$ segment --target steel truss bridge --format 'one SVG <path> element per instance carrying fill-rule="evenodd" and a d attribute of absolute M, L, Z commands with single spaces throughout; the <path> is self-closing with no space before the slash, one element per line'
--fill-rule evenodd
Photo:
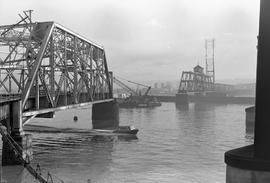
<path fill-rule="evenodd" d="M 196 92 L 213 91 L 214 89 L 214 84 L 213 77 L 205 74 L 203 73 L 187 71 L 183 71 L 182 73 L 181 80 L 179 86 L 178 93 L 182 92 L 181 91 L 192 92 Z"/>
<path fill-rule="evenodd" d="M 16 100 L 21 100 L 21 113 L 24 124 L 34 117 L 45 117 L 55 111 L 88 104 L 93 103 L 104 102 L 113 100 L 112 87 L 112 73 L 109 72 L 104 48 L 79 35 L 59 24 L 54 22 L 33 22 L 31 18 L 31 11 L 25 11 L 20 17 L 20 21 L 15 24 L 0 26 L 0 94 L 2 103 L 7 101 Z"/>

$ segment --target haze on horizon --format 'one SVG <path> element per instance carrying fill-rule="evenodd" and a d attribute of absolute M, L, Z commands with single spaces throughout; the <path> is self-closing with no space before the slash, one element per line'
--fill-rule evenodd
<path fill-rule="evenodd" d="M 0 25 L 11 24 L 15 23 L 19 19 L 17 14 L 29 9 L 34 10 L 33 17 L 33 21 L 55 21 L 65 26 L 91 40 L 105 47 L 109 68 L 117 75 L 123 76 L 135 81 L 150 80 L 179 80 L 180 75 L 183 70 L 190 70 L 197 64 L 204 66 L 204 40 L 207 38 L 215 38 L 216 42 L 215 50 L 216 78 L 218 80 L 241 78 L 255 79 L 256 73 L 256 60 L 257 52 L 256 48 L 257 40 L 259 17 L 259 1 L 253 0 L 156 0 L 90 0 L 92 1 L 80 0 L 75 1 L 67 0 L 26 0 L 22 1 L 16 0 L 2 0 L 0 3 Z"/>

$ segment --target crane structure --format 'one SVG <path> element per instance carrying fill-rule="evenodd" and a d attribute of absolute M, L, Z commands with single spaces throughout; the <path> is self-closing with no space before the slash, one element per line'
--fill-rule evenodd
<path fill-rule="evenodd" d="M 113 77 L 115 83 L 121 87 L 125 90 L 130 93 L 130 96 L 126 98 L 123 100 L 118 99 L 119 106 L 122 107 L 144 107 L 150 107 L 161 106 L 161 103 L 156 99 L 158 98 L 148 95 L 151 88 L 151 86 L 149 86 L 139 83 L 128 80 L 126 80 L 127 82 L 141 86 L 147 88 L 143 95 L 142 96 L 140 91 L 138 92 L 134 90 L 121 81 L 115 77 Z"/>
<path fill-rule="evenodd" d="M 130 93 L 131 95 L 135 96 L 139 96 L 141 95 L 140 92 L 136 91 L 121 81 L 115 77 L 113 77 L 113 80 L 115 83 L 126 91 Z M 147 88 L 143 95 L 143 96 L 147 96 L 148 95 L 150 90 L 151 90 L 151 86 L 148 86 L 143 84 L 128 80 L 125 80 L 128 82 L 139 86 L 143 86 L 143 87 Z"/>
<path fill-rule="evenodd" d="M 143 95 L 144 96 L 148 95 L 150 90 L 151 90 L 151 86 L 149 86 L 135 82 L 127 80 L 127 82 L 135 84 L 141 86 L 148 88 L 147 89 Z"/>
<path fill-rule="evenodd" d="M 139 94 L 124 83 L 115 77 L 113 77 L 113 81 L 119 86 L 123 88 L 125 90 L 131 94 L 136 96 L 137 95 Z"/>

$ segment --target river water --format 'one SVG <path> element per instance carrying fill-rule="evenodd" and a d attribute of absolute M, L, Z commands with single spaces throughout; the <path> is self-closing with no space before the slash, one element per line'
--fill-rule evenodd
<path fill-rule="evenodd" d="M 91 108 L 85 108 L 60 112 L 56 114 L 55 119 L 35 119 L 30 123 L 38 125 L 50 126 L 58 128 L 71 128 L 73 131 L 68 133 L 64 130 L 56 133 L 52 131 L 43 132 L 33 131 L 33 137 L 34 159 L 33 164 L 39 163 L 41 167 L 48 170 L 53 174 L 60 178 L 66 183 L 87 183 L 87 181 L 93 183 L 130 183 L 134 182 L 145 183 L 153 183 L 160 182 L 169 183 L 173 182 L 188 183 L 208 183 L 225 182 L 225 173 L 224 152 L 228 150 L 252 143 L 252 140 L 245 135 L 245 114 L 244 109 L 251 105 L 221 104 L 198 104 L 191 103 L 188 110 L 177 108 L 174 103 L 162 103 L 161 107 L 152 108 L 120 109 L 120 125 L 133 125 L 140 129 L 136 138 L 125 136 L 97 136 L 87 130 L 91 128 Z M 74 123 L 73 118 L 74 115 L 78 116 L 78 121 Z M 3 171 L 8 174 L 8 170 Z"/>

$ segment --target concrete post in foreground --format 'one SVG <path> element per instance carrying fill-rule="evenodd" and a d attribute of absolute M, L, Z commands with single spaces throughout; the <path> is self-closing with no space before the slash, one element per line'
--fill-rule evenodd
<path fill-rule="evenodd" d="M 225 153 L 225 161 L 227 165 L 226 180 L 227 183 L 270 183 L 270 112 L 270 51 L 270 0 L 261 0 L 260 9 L 260 16 L 259 33 L 258 44 L 257 67 L 256 97 L 255 118 L 255 133 L 254 144 L 229 151 Z"/>
<path fill-rule="evenodd" d="M 252 107 L 249 107 L 245 109 L 246 117 L 246 134 L 252 135 L 253 133 L 254 135 L 255 121 L 255 106 L 250 106 Z"/>
<path fill-rule="evenodd" d="M 93 104 L 92 109 L 92 121 L 93 129 L 114 129 L 119 127 L 119 107 L 117 102 L 115 101 L 110 101 L 112 102 L 108 102 Z"/>
<path fill-rule="evenodd" d="M 12 104 L 11 105 L 10 110 L 11 124 L 12 128 L 11 130 L 11 134 L 14 138 L 16 136 L 20 136 L 24 135 L 23 129 L 22 118 L 22 104 L 21 100 L 10 103 Z"/>

